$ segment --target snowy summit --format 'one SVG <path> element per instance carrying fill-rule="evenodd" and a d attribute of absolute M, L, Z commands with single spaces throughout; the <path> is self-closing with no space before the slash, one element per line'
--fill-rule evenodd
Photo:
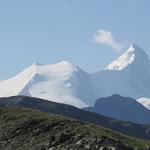
<path fill-rule="evenodd" d="M 145 52 L 139 47 L 135 44 L 131 44 L 128 50 L 122 55 L 117 59 L 110 64 L 108 66 L 106 69 L 111 70 L 122 70 L 124 69 L 129 65 L 133 63 L 135 62 L 133 61 L 143 61 L 148 59 L 148 58 Z"/>
<path fill-rule="evenodd" d="M 6 80 L 0 81 L 0 97 L 5 97 L 17 95 L 24 95 L 41 98 L 52 101 L 73 105 L 79 107 L 93 106 L 95 102 L 98 98 L 103 97 L 109 96 L 114 94 L 118 94 L 124 96 L 132 97 L 136 99 L 145 98 L 150 98 L 150 91 L 149 93 L 150 85 L 150 62 L 148 57 L 144 51 L 135 44 L 131 44 L 127 51 L 118 58 L 108 65 L 108 66 L 105 70 L 94 73 L 87 73 L 77 66 L 67 61 L 63 61 L 55 64 L 48 65 L 44 65 L 37 63 L 35 63 L 14 77 Z M 142 103 L 146 103 L 142 101 L 138 101 Z"/>

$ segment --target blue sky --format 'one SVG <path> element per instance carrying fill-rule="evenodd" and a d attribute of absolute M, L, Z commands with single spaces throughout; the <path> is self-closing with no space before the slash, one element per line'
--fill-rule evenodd
<path fill-rule="evenodd" d="M 150 57 L 150 8 L 149 10 L 150 1 L 146 0 L 123 0 L 125 1 L 117 0 L 12 0 L 7 0 L 3 1 L 0 1 L 0 79 L 5 79 L 18 73 L 35 62 L 46 64 L 56 63 L 63 60 L 67 60 L 78 65 L 87 72 L 93 72 L 105 68 L 111 61 L 122 53 L 121 49 L 125 50 L 128 46 L 129 43 L 134 42 L 141 46 L 147 53 Z"/>

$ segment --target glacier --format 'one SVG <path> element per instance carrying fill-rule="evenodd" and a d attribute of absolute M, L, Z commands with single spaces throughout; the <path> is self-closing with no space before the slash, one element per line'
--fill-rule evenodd
<path fill-rule="evenodd" d="M 63 61 L 55 64 L 46 65 L 35 63 L 14 77 L 9 79 L 0 81 L 0 97 L 6 97 L 10 96 L 23 95 L 40 98 L 61 103 L 73 105 L 80 108 L 89 106 L 93 106 L 95 102 L 98 98 L 103 97 L 109 96 L 115 94 L 131 97 L 135 99 L 146 98 L 150 98 L 150 91 L 149 93 L 150 85 L 150 61 L 146 53 L 140 47 L 135 44 L 131 44 L 129 48 L 118 58 L 111 63 L 103 70 L 96 72 L 92 73 L 88 73 L 83 70 L 79 67 L 67 61 Z M 137 101 L 142 104 L 143 101 Z"/>

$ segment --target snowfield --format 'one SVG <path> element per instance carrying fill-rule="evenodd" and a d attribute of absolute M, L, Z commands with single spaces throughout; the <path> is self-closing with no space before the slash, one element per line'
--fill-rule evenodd
<path fill-rule="evenodd" d="M 76 106 L 80 108 L 89 106 L 93 106 L 96 100 L 100 97 L 111 96 L 109 95 L 118 94 L 124 96 L 128 96 L 137 99 L 144 98 L 150 98 L 150 91 L 149 93 L 150 85 L 150 61 L 148 57 L 144 51 L 135 44 L 131 44 L 128 50 L 124 53 L 118 58 L 108 65 L 105 70 L 93 73 L 87 73 L 77 66 L 67 61 L 63 61 L 59 63 L 50 65 L 44 65 L 36 63 L 32 65 L 28 68 L 14 77 L 7 80 L 0 81 L 0 97 L 5 97 L 19 95 L 24 95 L 41 98 L 56 102 L 68 104 Z M 145 101 L 140 100 L 138 101 L 145 106 Z"/>

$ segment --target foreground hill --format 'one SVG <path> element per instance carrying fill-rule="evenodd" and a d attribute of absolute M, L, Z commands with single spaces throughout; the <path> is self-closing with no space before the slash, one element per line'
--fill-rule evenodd
<path fill-rule="evenodd" d="M 118 58 L 108 65 L 107 69 L 93 73 L 88 73 L 84 71 L 79 67 L 67 61 L 63 61 L 57 64 L 43 65 L 36 63 L 32 65 L 17 75 L 12 78 L 6 80 L 0 81 L 0 97 L 6 97 L 10 96 L 23 95 L 45 99 L 50 100 L 61 103 L 69 104 L 80 108 L 89 106 L 93 106 L 96 100 L 100 97 L 106 97 L 111 95 L 115 93 L 124 96 L 133 97 L 134 99 L 145 98 L 150 98 L 150 91 L 149 93 L 150 85 L 150 61 L 146 53 L 139 47 L 135 44 L 131 44 L 127 51 Z"/>
<path fill-rule="evenodd" d="M 18 97 L 14 97 L 2 98 L 0 100 L 0 106 L 1 108 L 10 107 L 23 107 L 41 110 L 41 111 L 50 113 L 57 114 L 72 118 L 86 122 L 88 122 L 96 124 L 113 130 L 127 135 L 141 138 L 150 139 L 150 125 L 146 125 L 138 124 L 130 122 L 119 121 L 111 118 L 107 117 L 91 112 L 89 112 L 85 110 L 79 109 L 75 107 L 68 105 L 57 103 L 52 102 L 36 98 L 20 96 L 16 96 Z"/>
<path fill-rule="evenodd" d="M 146 108 L 141 104 L 135 100 L 131 98 L 127 97 L 123 97 L 115 94 L 111 96 L 98 99 L 93 107 L 84 108 L 86 109 L 86 110 L 94 112 L 102 115 L 111 117 L 117 119 L 121 120 L 128 121 L 145 124 L 150 124 L 150 110 Z"/>
<path fill-rule="evenodd" d="M 67 118 L 61 116 L 43 113 L 35 110 L 25 109 L 14 108 L 8 109 L 0 109 L 0 150 L 13 150 L 11 149 L 19 150 L 28 150 L 26 149 L 35 150 L 49 150 L 47 149 L 56 150 L 61 150 L 63 149 L 68 150 L 72 149 L 73 150 L 97 150 L 105 148 L 124 150 L 134 150 L 135 148 L 146 150 L 150 144 L 150 142 L 136 139 L 124 136 L 113 132 L 104 128 L 74 120 Z"/>

